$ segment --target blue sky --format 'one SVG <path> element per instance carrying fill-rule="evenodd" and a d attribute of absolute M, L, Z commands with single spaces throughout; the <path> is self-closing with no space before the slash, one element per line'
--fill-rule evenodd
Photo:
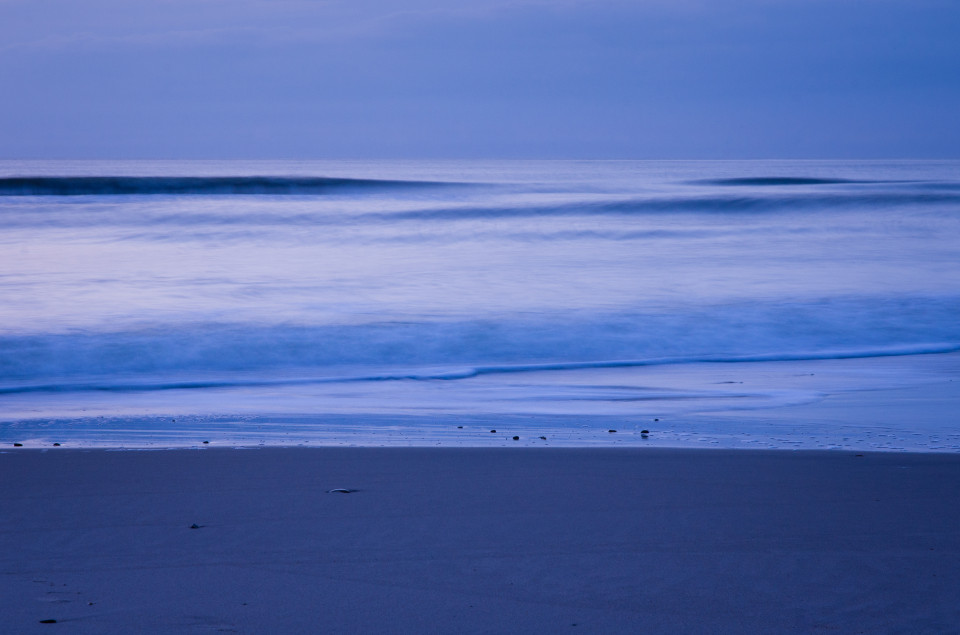
<path fill-rule="evenodd" d="M 479 157 L 528 158 L 959 158 L 960 151 L 960 1 L 948 0 L 487 0 L 449 2 L 357 0 L 0 0 L 0 158 L 388 158 Z"/>

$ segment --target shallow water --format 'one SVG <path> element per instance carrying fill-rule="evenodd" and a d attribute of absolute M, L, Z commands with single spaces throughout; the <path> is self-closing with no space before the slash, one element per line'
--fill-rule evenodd
<path fill-rule="evenodd" d="M 605 432 L 606 421 L 648 421 L 657 416 L 691 418 L 810 405 L 837 391 L 918 386 L 955 377 L 955 365 L 930 361 L 960 349 L 960 162 L 629 162 L 379 162 L 0 162 L 0 440 L 65 438 L 116 443 L 192 443 L 215 432 L 217 442 L 402 442 L 385 434 L 350 437 L 345 430 L 390 430 L 437 443 L 455 416 L 486 426 L 499 418 L 526 418 L 525 434 L 590 425 Z M 781 364 L 815 364 L 831 368 L 829 381 L 814 385 L 794 374 L 763 371 Z M 754 423 L 725 423 L 725 434 Z"/>

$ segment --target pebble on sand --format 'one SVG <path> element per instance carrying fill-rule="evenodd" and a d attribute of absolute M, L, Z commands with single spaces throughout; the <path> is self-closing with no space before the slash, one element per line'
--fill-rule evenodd
<path fill-rule="evenodd" d="M 518 441 L 520 437 L 518 436 L 513 436 L 512 439 L 516 441 L 517 439 Z"/>

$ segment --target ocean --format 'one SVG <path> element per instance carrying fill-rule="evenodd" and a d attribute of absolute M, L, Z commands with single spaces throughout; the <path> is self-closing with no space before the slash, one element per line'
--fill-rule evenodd
<path fill-rule="evenodd" d="M 952 382 L 960 365 L 960 161 L 455 161 L 0 161 L 0 443 L 40 446 L 174 447 L 339 444 L 384 445 L 583 445 L 640 444 L 960 450 L 960 426 L 940 415 L 881 425 L 844 415 L 810 420 L 795 414 L 815 404 Z"/>

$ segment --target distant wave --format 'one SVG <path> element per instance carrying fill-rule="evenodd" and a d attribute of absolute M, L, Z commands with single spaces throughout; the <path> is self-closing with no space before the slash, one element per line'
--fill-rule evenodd
<path fill-rule="evenodd" d="M 189 237 L 189 228 L 232 228 L 337 226 L 410 222 L 443 223 L 453 221 L 566 217 L 601 217 L 634 216 L 682 213 L 691 214 L 759 214 L 797 211 L 814 212 L 841 209 L 884 209 L 906 205 L 916 207 L 960 204 L 960 191 L 913 191 L 881 193 L 840 193 L 825 195 L 724 196 L 641 198 L 535 205 L 432 207 L 394 211 L 347 214 L 298 210 L 290 214 L 281 210 L 227 214 L 198 211 L 189 213 L 147 212 L 135 214 L 112 214 L 100 211 L 94 216 L 47 209 L 0 215 L 0 228 L 27 227 L 120 227 L 171 228 L 180 239 Z M 390 187 L 390 181 L 344 181 L 339 185 L 324 186 L 319 179 L 314 193 L 344 191 L 351 187 Z M 309 194 L 309 189 L 291 190 L 261 191 L 260 194 Z M 194 193 L 186 191 L 158 190 L 153 194 Z M 228 193 L 210 188 L 205 194 Z M 0 197 L 4 194 L 4 181 L 0 178 Z M 397 182 L 401 186 L 416 185 L 411 182 Z"/>
<path fill-rule="evenodd" d="M 883 208 L 905 205 L 921 206 L 948 203 L 960 203 L 960 195 L 948 192 L 891 192 L 887 193 L 841 193 L 826 195 L 715 196 L 695 197 L 643 198 L 624 200 L 567 203 L 551 206 L 475 207 L 430 209 L 364 214 L 351 217 L 352 221 L 370 220 L 385 221 L 408 220 L 471 220 L 476 219 L 573 216 L 633 215 L 667 213 L 755 213 L 797 210 L 829 210 L 837 208 Z"/>
<path fill-rule="evenodd" d="M 899 183 L 899 181 L 856 180 L 852 179 L 805 177 L 740 177 L 735 178 L 711 179 L 692 181 L 693 184 L 699 184 L 725 186 L 780 186 L 803 185 L 848 184 L 867 183 L 871 184 L 884 183 Z"/>
<path fill-rule="evenodd" d="M 934 344 L 867 349 L 814 352 L 778 353 L 735 356 L 714 356 L 668 357 L 638 360 L 612 360 L 502 365 L 485 365 L 455 369 L 376 373 L 365 375 L 300 378 L 250 379 L 210 379 L 162 381 L 135 381 L 109 380 L 89 382 L 69 382 L 0 386 L 0 394 L 102 392 L 135 392 L 256 387 L 273 387 L 344 383 L 396 381 L 451 381 L 468 379 L 486 375 L 638 367 L 701 363 L 714 363 L 718 364 L 856 359 L 952 353 L 960 351 L 960 344 L 955 343 Z"/>
<path fill-rule="evenodd" d="M 112 177 L 8 177 L 0 178 L 0 196 L 56 196 L 109 195 L 272 195 L 321 194 L 347 190 L 389 189 L 447 185 L 452 183 L 414 181 L 312 177 L 230 176 L 222 177 L 152 177 L 148 176 Z"/>

